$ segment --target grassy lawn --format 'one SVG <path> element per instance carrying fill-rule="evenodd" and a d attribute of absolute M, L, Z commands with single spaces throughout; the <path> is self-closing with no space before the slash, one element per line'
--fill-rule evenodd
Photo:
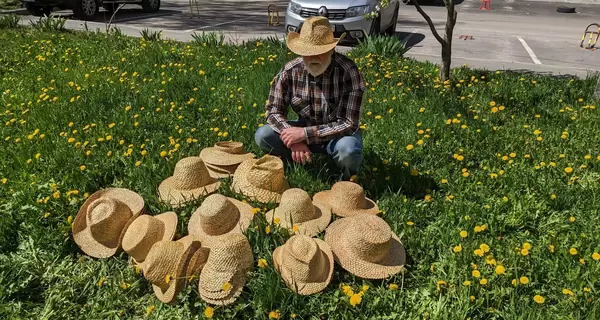
<path fill-rule="evenodd" d="M 291 293 L 273 270 L 271 252 L 288 238 L 274 225 L 268 233 L 263 213 L 273 206 L 262 206 L 248 235 L 256 259 L 267 259 L 269 267 L 254 269 L 241 297 L 231 306 L 215 308 L 214 318 L 265 318 L 277 311 L 282 319 L 385 319 L 593 319 L 599 307 L 600 249 L 599 216 L 600 196 L 600 105 L 592 97 L 596 81 L 457 69 L 454 82 L 439 83 L 435 65 L 400 58 L 390 59 L 355 51 L 349 54 L 360 65 L 369 87 L 364 102 L 365 161 L 357 180 L 381 207 L 383 217 L 402 240 L 409 256 L 406 272 L 380 282 L 355 278 L 337 266 L 331 284 L 322 293 L 305 297 Z M 125 253 L 101 261 L 83 255 L 72 239 L 70 224 L 86 196 L 104 187 L 121 186 L 141 193 L 152 215 L 171 209 L 158 201 L 157 186 L 172 173 L 177 160 L 223 140 L 242 141 L 248 150 L 262 155 L 254 143 L 253 133 L 264 121 L 264 105 L 272 77 L 292 55 L 276 41 L 254 41 L 238 47 L 155 41 L 88 33 L 46 33 L 30 29 L 0 30 L 0 62 L 0 318 L 47 319 L 173 319 L 204 318 L 205 303 L 198 297 L 197 282 L 186 287 L 175 306 L 162 305 L 154 296 L 150 285 L 128 265 Z M 290 184 L 313 193 L 330 188 L 338 171 L 325 157 L 318 157 L 312 165 L 286 169 Z M 187 221 L 202 200 L 179 210 L 179 236 L 185 235 Z M 347 294 L 363 291 L 361 302 L 353 307 Z M 243 199 L 229 191 L 227 180 L 219 193 Z"/>
<path fill-rule="evenodd" d="M 7 10 L 21 8 L 22 6 L 21 2 L 17 0 L 0 0 L 0 10 Z"/>

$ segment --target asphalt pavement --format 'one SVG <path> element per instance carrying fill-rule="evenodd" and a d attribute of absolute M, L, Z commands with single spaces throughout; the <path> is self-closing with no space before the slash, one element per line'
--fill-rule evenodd
<path fill-rule="evenodd" d="M 592 72 L 600 71 L 600 51 L 587 50 L 580 47 L 581 38 L 586 27 L 591 23 L 600 22 L 600 5 L 517 0 L 491 0 L 491 10 L 480 10 L 480 0 L 459 0 L 457 7 L 458 18 L 453 37 L 453 67 L 465 65 L 492 70 L 516 70 L 561 75 L 585 76 Z M 192 40 L 195 33 L 214 32 L 225 34 L 227 41 L 236 42 L 268 37 L 283 39 L 286 1 L 266 1 L 260 0 L 248 1 L 232 0 L 210 1 L 198 0 L 198 12 L 194 2 L 179 0 L 167 0 L 162 2 L 160 12 L 152 14 L 142 13 L 140 5 L 126 5 L 113 16 L 103 10 L 95 21 L 86 23 L 73 19 L 71 11 L 55 11 L 52 15 L 68 17 L 67 27 L 74 29 L 106 30 L 108 23 L 121 29 L 124 34 L 138 36 L 143 29 L 162 30 L 163 37 L 186 41 Z M 412 5 L 401 4 L 396 35 L 411 47 L 407 55 L 414 58 L 439 63 L 441 48 L 426 22 Z M 446 17 L 446 7 L 424 3 L 423 8 L 430 16 L 442 36 Z M 279 10 L 281 26 L 268 26 L 268 4 L 275 4 Z M 555 9 L 561 5 L 576 7 L 576 13 L 560 13 Z M 38 18 L 25 15 L 23 24 Z M 339 51 L 347 51 L 349 47 L 340 46 Z"/>

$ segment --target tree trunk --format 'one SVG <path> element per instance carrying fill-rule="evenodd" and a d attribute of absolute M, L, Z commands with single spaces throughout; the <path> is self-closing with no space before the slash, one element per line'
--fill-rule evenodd
<path fill-rule="evenodd" d="M 445 81 L 450 79 L 451 63 L 451 48 L 453 35 L 453 31 L 457 18 L 457 13 L 454 6 L 454 0 L 443 0 L 447 9 L 447 16 L 444 39 L 439 35 L 431 19 L 422 9 L 418 1 L 419 0 L 412 0 L 413 3 L 417 11 L 421 14 L 428 24 L 434 36 L 441 45 L 442 67 L 439 74 L 441 81 Z"/>
<path fill-rule="evenodd" d="M 445 43 L 442 43 L 442 54 L 441 52 L 442 60 L 442 67 L 440 71 L 440 79 L 443 81 L 450 79 L 451 63 L 451 51 L 452 46 L 453 32 L 457 17 L 457 12 L 455 11 L 455 7 L 454 0 L 444 0 L 445 4 L 447 8 L 447 17 L 445 29 L 445 35 L 444 37 Z"/>

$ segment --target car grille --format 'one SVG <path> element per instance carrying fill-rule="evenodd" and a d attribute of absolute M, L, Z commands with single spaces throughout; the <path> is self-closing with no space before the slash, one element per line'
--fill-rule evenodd
<path fill-rule="evenodd" d="M 340 20 L 344 19 L 346 10 L 340 9 L 328 9 L 328 18 L 331 20 Z M 317 16 L 318 14 L 318 10 L 320 9 L 310 8 L 302 8 L 300 14 L 303 18 L 307 18 L 313 16 Z"/>

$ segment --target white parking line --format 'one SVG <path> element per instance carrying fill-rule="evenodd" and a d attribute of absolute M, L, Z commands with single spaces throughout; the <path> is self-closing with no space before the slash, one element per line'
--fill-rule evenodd
<path fill-rule="evenodd" d="M 413 36 L 415 34 L 416 34 L 419 29 L 417 28 L 413 28 L 411 31 L 411 32 L 402 42 L 405 47 L 406 45 Z"/>
<path fill-rule="evenodd" d="M 211 28 L 223 25 L 234 23 L 249 20 L 255 18 L 254 16 L 249 16 L 251 17 L 248 17 L 231 21 L 224 22 L 213 25 L 206 26 L 202 27 L 185 30 L 182 32 L 191 32 L 204 29 Z"/>
<path fill-rule="evenodd" d="M 518 36 L 517 37 L 522 44 L 523 46 L 530 56 L 535 64 L 542 64 L 533 51 L 528 45 L 522 37 Z"/>

